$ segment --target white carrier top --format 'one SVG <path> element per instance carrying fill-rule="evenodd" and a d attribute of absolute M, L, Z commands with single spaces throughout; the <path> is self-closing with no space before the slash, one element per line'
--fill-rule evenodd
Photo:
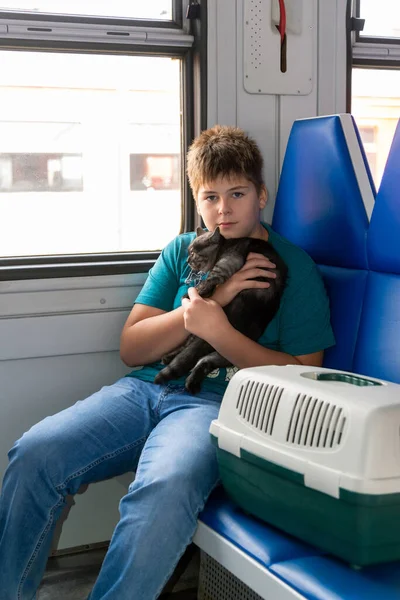
<path fill-rule="evenodd" d="M 400 493 L 400 385 L 351 373 L 322 368 L 292 365 L 258 367 L 239 370 L 231 380 L 224 395 L 218 419 L 211 423 L 210 433 L 216 437 L 220 448 L 240 457 L 242 450 L 304 475 L 304 485 L 339 498 L 339 488 L 365 494 L 377 494 Z"/>

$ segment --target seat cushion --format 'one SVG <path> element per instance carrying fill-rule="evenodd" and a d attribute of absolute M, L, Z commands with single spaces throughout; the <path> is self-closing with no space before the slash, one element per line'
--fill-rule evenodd
<path fill-rule="evenodd" d="M 198 519 L 238 547 L 258 562 L 267 567 L 276 562 L 282 561 L 305 556 L 319 556 L 322 552 L 294 538 L 254 517 L 247 514 L 230 499 L 221 485 L 212 494 L 207 502 L 206 506 Z"/>
<path fill-rule="evenodd" d="M 353 367 L 353 362 L 361 316 L 364 296 L 368 272 L 364 270 L 348 269 L 323 265 L 319 265 L 330 301 L 331 315 L 331 322 L 335 337 L 336 345 L 326 350 L 324 358 L 324 367 L 352 371 Z M 345 314 L 347 319 L 342 319 Z"/>
<path fill-rule="evenodd" d="M 391 381 L 400 384 L 400 275 L 392 275 L 384 273 L 369 272 L 367 281 L 366 290 L 354 360 L 354 371 L 363 374 Z"/>
<path fill-rule="evenodd" d="M 213 492 L 198 519 L 266 568 L 277 577 L 310 600 L 398 600 L 400 596 L 400 563 L 389 563 L 360 569 L 356 569 L 316 548 L 304 543 L 245 513 L 228 497 L 221 485 Z"/>
<path fill-rule="evenodd" d="M 272 566 L 270 570 L 286 583 L 310 600 L 398 600 L 400 596 L 400 563 L 390 563 L 358 570 L 330 556 L 321 556 L 319 557 L 306 557 L 276 564 Z"/>

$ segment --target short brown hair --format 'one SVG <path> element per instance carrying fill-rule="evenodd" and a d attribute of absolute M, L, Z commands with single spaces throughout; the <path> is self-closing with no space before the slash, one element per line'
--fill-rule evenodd
<path fill-rule="evenodd" d="M 236 127 L 218 125 L 203 131 L 193 142 L 189 149 L 187 157 L 187 173 L 194 197 L 196 198 L 199 188 L 206 183 L 213 181 L 219 177 L 244 176 L 254 184 L 258 194 L 264 182 L 262 174 L 263 164 L 263 159 L 257 143 L 241 129 Z"/>

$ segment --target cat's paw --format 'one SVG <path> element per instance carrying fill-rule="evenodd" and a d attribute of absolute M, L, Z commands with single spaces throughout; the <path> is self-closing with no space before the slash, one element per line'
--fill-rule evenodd
<path fill-rule="evenodd" d="M 165 369 L 164 369 L 158 373 L 155 377 L 153 382 L 159 385 L 162 385 L 168 381 L 168 379 L 169 378 L 165 377 Z"/>
<path fill-rule="evenodd" d="M 213 293 L 215 289 L 216 286 L 211 286 L 206 282 L 202 283 L 197 286 L 196 289 L 200 296 L 204 298 L 210 297 Z"/>
<path fill-rule="evenodd" d="M 202 380 L 195 376 L 193 376 L 193 372 L 186 380 L 185 385 L 186 390 L 193 395 L 195 395 L 200 392 L 201 388 Z"/>

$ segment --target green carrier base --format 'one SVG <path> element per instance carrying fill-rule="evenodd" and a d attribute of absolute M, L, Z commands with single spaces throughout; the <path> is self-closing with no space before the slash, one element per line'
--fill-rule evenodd
<path fill-rule="evenodd" d="M 218 448 L 217 438 L 211 436 L 216 447 L 222 483 L 233 500 L 247 512 L 290 534 L 339 557 L 355 566 L 363 566 L 400 559 L 400 493 L 378 495 L 354 493 L 341 488 L 339 499 L 304 486 L 303 475 L 282 467 L 242 450 L 240 458 Z"/>

